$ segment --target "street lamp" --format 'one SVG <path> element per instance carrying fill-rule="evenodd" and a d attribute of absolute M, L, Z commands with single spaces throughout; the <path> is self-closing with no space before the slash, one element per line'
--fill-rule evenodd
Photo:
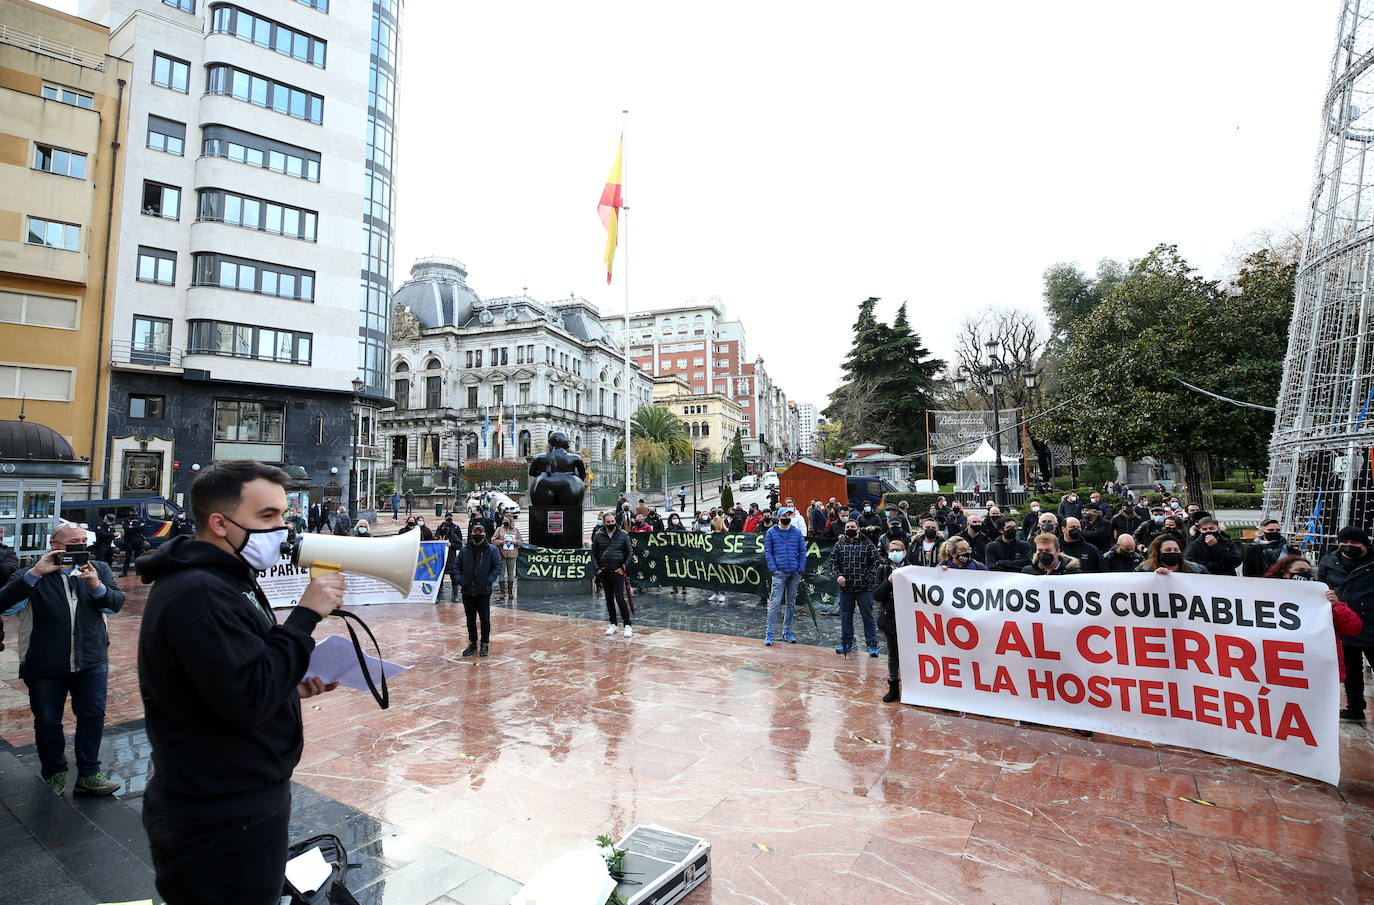
<path fill-rule="evenodd" d="M 351 464 L 349 476 L 349 502 L 348 507 L 351 520 L 356 523 L 358 517 L 358 476 L 357 467 L 359 435 L 359 402 L 366 385 L 363 380 L 355 377 L 352 381 L 353 396 L 350 404 L 351 424 L 350 430 L 351 450 Z"/>
<path fill-rule="evenodd" d="M 1004 379 L 1015 372 L 1014 363 L 1003 361 L 999 355 L 1000 343 L 994 338 L 985 343 L 988 357 L 987 364 L 972 363 L 967 366 L 960 366 L 956 372 L 954 383 L 956 392 L 965 392 L 973 379 L 990 388 L 994 412 L 994 424 L 993 429 L 995 457 L 994 499 L 999 507 L 1006 507 L 1006 485 L 1000 438 L 1001 431 L 999 395 L 998 391 Z M 1034 389 L 1037 376 L 1030 370 L 1023 375 L 1026 389 Z"/>

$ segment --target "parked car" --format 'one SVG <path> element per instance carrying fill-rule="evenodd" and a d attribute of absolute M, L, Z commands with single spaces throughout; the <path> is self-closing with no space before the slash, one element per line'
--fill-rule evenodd
<path fill-rule="evenodd" d="M 752 491 L 758 489 L 758 476 L 753 474 L 747 474 L 741 478 L 739 488 L 742 491 Z"/>
<path fill-rule="evenodd" d="M 762 485 L 765 490 L 780 489 L 780 479 L 774 471 L 764 472 L 762 479 Z"/>
<path fill-rule="evenodd" d="M 491 490 L 489 491 L 476 491 L 469 494 L 466 500 L 466 506 L 468 510 L 477 505 L 485 505 L 488 501 L 493 508 L 499 507 L 505 511 L 519 514 L 520 508 L 511 497 L 501 491 Z"/>

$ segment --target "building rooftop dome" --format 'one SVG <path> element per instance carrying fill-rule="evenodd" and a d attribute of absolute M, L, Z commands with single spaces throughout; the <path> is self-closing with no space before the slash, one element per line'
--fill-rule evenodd
<path fill-rule="evenodd" d="M 0 420 L 0 458 L 11 459 L 58 460 L 75 461 L 76 457 L 69 443 L 53 429 L 33 422 L 14 420 Z"/>
<path fill-rule="evenodd" d="M 417 259 L 411 270 L 411 278 L 398 289 L 393 297 L 393 304 L 403 305 L 414 314 L 423 328 L 432 328 L 444 326 L 461 326 L 468 322 L 478 301 L 477 294 L 466 285 L 467 270 L 461 261 L 443 257 L 425 257 Z"/>

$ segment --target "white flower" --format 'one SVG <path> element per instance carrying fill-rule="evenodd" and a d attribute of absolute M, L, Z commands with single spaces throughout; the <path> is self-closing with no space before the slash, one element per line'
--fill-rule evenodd
<path fill-rule="evenodd" d="M 612 860 L 615 856 L 615 849 L 611 846 L 600 846 L 599 850 L 603 858 L 608 861 Z"/>

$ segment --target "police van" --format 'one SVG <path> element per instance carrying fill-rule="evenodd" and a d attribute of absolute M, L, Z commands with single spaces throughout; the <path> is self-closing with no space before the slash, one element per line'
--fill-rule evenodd
<path fill-rule="evenodd" d="M 134 498 L 87 500 L 64 500 L 61 506 L 61 517 L 68 521 L 82 524 L 90 530 L 108 514 L 115 517 L 117 527 L 132 515 L 137 515 L 144 523 L 144 535 L 148 548 L 153 549 L 172 536 L 172 523 L 178 515 L 186 515 L 189 524 L 190 516 L 180 507 L 163 497 L 138 497 Z"/>

